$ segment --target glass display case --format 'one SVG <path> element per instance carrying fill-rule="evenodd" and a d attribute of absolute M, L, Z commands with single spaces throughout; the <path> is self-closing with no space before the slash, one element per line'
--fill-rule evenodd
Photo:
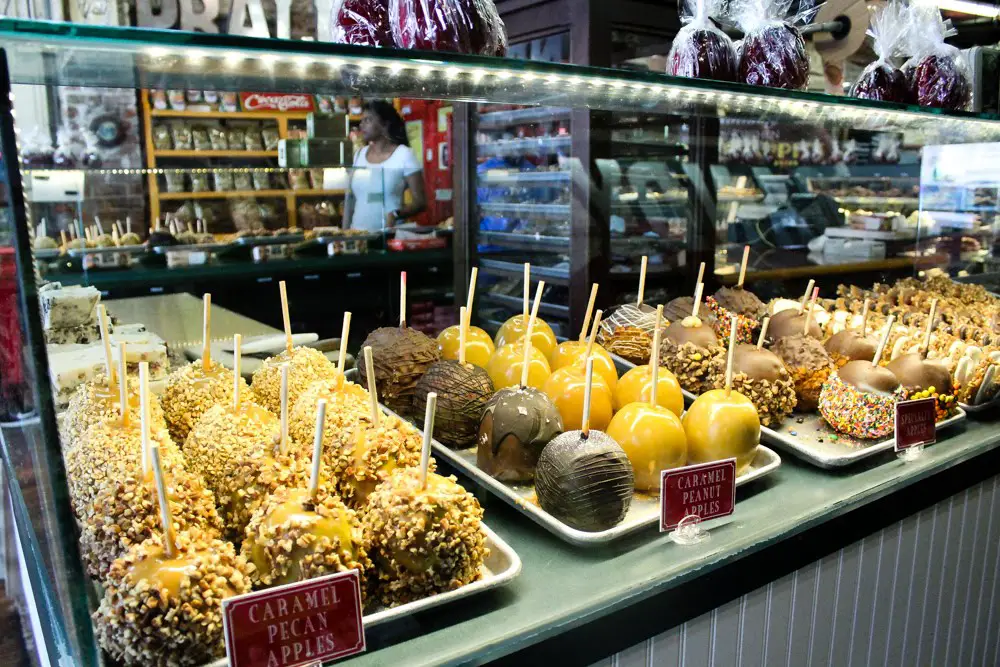
<path fill-rule="evenodd" d="M 0 130 L 7 201 L 0 227 L 17 265 L 0 264 L 10 308 L 5 310 L 3 458 L 40 650 L 51 663 L 99 665 L 118 656 L 142 664 L 107 628 L 140 622 L 111 608 L 146 552 L 130 545 L 121 558 L 95 552 L 85 536 L 123 496 L 103 489 L 102 469 L 147 482 L 134 459 L 148 450 L 132 442 L 117 470 L 113 447 L 94 447 L 92 460 L 73 452 L 121 423 L 110 408 L 75 434 L 80 404 L 130 406 L 130 382 L 116 400 L 105 377 L 119 353 L 125 375 L 147 362 L 153 393 L 167 391 L 187 373 L 241 373 L 213 404 L 174 412 L 183 397 L 149 398 L 170 475 L 197 461 L 198 431 L 215 417 L 240 419 L 240 391 L 279 413 L 281 364 L 303 373 L 285 389 L 293 440 L 332 469 L 328 479 L 295 463 L 294 481 L 260 492 L 267 501 L 309 489 L 307 513 L 348 501 L 359 514 L 337 513 L 358 535 L 356 568 L 378 572 L 365 613 L 368 650 L 354 664 L 456 664 L 505 659 L 532 665 L 562 655 L 594 659 L 709 611 L 842 546 L 840 532 L 857 539 L 911 512 L 959 491 L 1000 471 L 1000 437 L 986 420 L 997 415 L 1000 300 L 968 283 L 993 274 L 998 117 L 612 69 L 445 53 L 0 19 Z M 350 167 L 347 132 L 313 159 L 289 157 L 288 119 L 274 117 L 280 146 L 252 155 L 184 156 L 185 148 L 150 146 L 146 166 L 65 168 L 34 164 L 25 149 L 12 89 L 85 87 L 124 91 L 153 106 L 148 91 L 256 91 L 276 95 L 443 101 L 470 120 L 451 145 L 456 200 L 453 225 L 399 226 L 392 236 L 344 233 L 340 204 L 368 172 Z M 461 338 L 489 350 L 494 332 L 523 310 L 523 262 L 531 263 L 531 282 L 547 281 L 537 313 L 552 326 L 551 347 L 581 331 L 592 281 L 601 283 L 598 304 L 614 322 L 610 338 L 630 344 L 601 357 L 605 385 L 619 386 L 663 332 L 668 339 L 655 356 L 674 380 L 665 441 L 685 443 L 677 464 L 694 462 L 699 399 L 742 396 L 748 439 L 725 435 L 707 461 L 739 455 L 735 514 L 710 525 L 711 541 L 684 547 L 657 533 L 657 487 L 635 490 L 635 470 L 651 476 L 670 466 L 589 434 L 614 430 L 613 418 L 646 398 L 621 402 L 609 386 L 603 423 L 551 387 L 558 352 L 526 345 L 497 373 L 490 352 L 470 365 L 450 358 Z M 753 354 L 772 353 L 781 338 L 760 328 L 783 311 L 791 313 L 789 335 L 823 350 L 836 333 L 878 331 L 887 363 L 925 344 L 955 384 L 953 393 L 895 383 L 879 401 L 879 433 L 857 433 L 854 417 L 751 402 L 777 393 L 748 389 L 749 373 L 725 368 L 730 316 Z M 613 526 L 594 527 L 546 499 L 544 485 L 489 472 L 482 444 L 504 439 L 488 403 L 523 355 L 540 360 L 503 390 L 542 396 L 536 431 L 564 423 L 575 448 L 606 446 L 625 482 L 596 505 L 624 504 Z M 377 552 L 380 511 L 405 494 L 393 485 L 420 465 L 419 447 L 432 447 L 438 475 L 414 494 L 445 488 L 463 504 L 420 519 L 413 530 L 455 530 L 462 549 L 426 555 L 424 543 Z M 267 587 L 255 531 L 268 526 L 265 510 L 220 500 L 227 477 L 206 466 L 205 481 L 227 519 L 211 547 L 247 571 L 219 596 Z M 895 401 L 932 397 L 942 443 L 904 464 L 893 455 Z M 781 395 L 819 393 L 839 379 L 832 352 L 814 376 L 790 355 L 774 367 Z M 264 445 L 283 441 L 278 417 L 255 415 L 278 429 L 247 435 L 248 451 L 226 452 L 225 433 L 212 433 L 209 459 L 279 460 Z M 649 320 L 662 303 L 672 327 L 699 328 L 712 340 L 694 353 Z M 379 444 L 379 428 L 405 439 L 367 479 L 350 478 Z M 181 635 L 205 665 L 223 664 L 218 624 L 204 637 Z M 144 244 L 87 248 L 86 234 L 125 237 L 129 222 Z M 419 437 L 424 405 L 439 401 L 436 441 Z M 312 431 L 321 395 L 328 399 L 332 444 Z M 323 200 L 331 222 L 307 226 L 303 197 Z M 244 206 L 210 223 L 204 243 L 205 201 Z M 447 328 L 470 300 L 480 330 Z M 379 232 L 382 227 L 386 186 L 368 183 Z M 540 407 L 534 402 L 514 407 L 505 418 L 517 426 Z M 184 120 L 148 110 L 145 138 L 154 139 L 161 119 Z M 751 304 L 751 315 L 725 309 L 727 293 Z M 458 562 L 462 571 L 425 582 L 426 572 Z M 230 492 L 242 499 L 270 479 L 258 471 L 253 483 Z M 810 279 L 821 287 L 815 310 L 801 297 Z M 198 120 L 222 128 L 248 120 L 214 115 Z M 687 318 L 700 275 L 701 317 Z M 112 314 L 109 333 L 100 332 L 98 301 Z M 521 448 L 509 462 L 494 453 L 493 465 L 519 469 Z M 474 300 L 464 290 L 472 268 L 480 275 Z M 191 210 L 163 220 L 166 203 Z M 138 187 L 143 207 L 120 204 Z M 368 345 L 374 357 L 345 372 Z M 297 366 L 291 346 L 316 359 Z M 299 558 L 285 575 L 303 576 Z M 203 183 L 221 176 L 233 189 Z M 583 371 L 570 359 L 563 377 Z M 477 401 L 471 422 L 461 406 Z M 144 509 L 156 527 L 158 505 Z"/>

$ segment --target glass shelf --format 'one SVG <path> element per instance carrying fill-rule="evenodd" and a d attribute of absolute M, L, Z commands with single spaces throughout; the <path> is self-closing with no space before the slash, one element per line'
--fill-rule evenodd
<path fill-rule="evenodd" d="M 231 90 L 264 90 L 289 93 L 371 95 L 462 101 L 501 101 L 508 104 L 578 107 L 616 111 L 642 109 L 646 112 L 752 119 L 757 122 L 784 121 L 843 126 L 858 130 L 919 132 L 921 144 L 1000 140 L 1000 124 L 995 116 L 875 102 L 816 93 L 766 89 L 731 83 L 675 78 L 660 74 L 454 54 L 357 47 L 326 43 L 262 39 L 240 36 L 104 27 L 5 19 L 0 20 L 0 44 L 5 50 L 13 84 L 175 89 L 204 88 L 207 81 L 217 80 Z"/>

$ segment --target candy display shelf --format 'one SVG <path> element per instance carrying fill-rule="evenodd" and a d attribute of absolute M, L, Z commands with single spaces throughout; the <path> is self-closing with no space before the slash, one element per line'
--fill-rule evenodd
<path fill-rule="evenodd" d="M 325 190 L 321 189 L 283 190 L 268 189 L 268 190 L 227 191 L 217 192 L 213 191 L 197 192 L 161 192 L 159 196 L 161 200 L 215 199 L 266 197 L 288 197 L 333 196 L 343 196 L 346 190 L 336 189 Z"/>

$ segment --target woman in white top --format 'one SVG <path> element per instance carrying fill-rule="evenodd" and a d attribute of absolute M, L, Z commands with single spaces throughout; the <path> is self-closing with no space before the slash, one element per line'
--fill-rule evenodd
<path fill-rule="evenodd" d="M 392 105 L 382 99 L 366 103 L 360 127 L 366 145 L 356 154 L 345 204 L 344 227 L 370 231 L 380 231 L 425 210 L 426 202 L 421 165 L 409 147 L 404 121 Z M 411 195 L 409 204 L 403 205 L 403 193 L 408 187 Z"/>

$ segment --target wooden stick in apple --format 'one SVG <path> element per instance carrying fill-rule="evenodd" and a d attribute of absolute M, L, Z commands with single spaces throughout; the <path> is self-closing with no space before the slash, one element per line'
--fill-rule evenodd
<path fill-rule="evenodd" d="M 281 411 L 280 418 L 280 437 L 278 450 L 280 454 L 286 454 L 288 450 L 289 424 L 288 396 L 289 366 L 287 363 L 281 365 L 280 396 Z"/>
<path fill-rule="evenodd" d="M 346 358 L 352 313 L 349 311 L 345 311 L 343 319 L 339 350 L 338 353 L 338 370 L 342 373 L 346 373 Z"/>
<path fill-rule="evenodd" d="M 69 241 L 67 234 L 65 230 L 60 230 L 61 250 L 64 254 L 67 249 Z"/>
<path fill-rule="evenodd" d="M 803 334 L 808 335 L 815 306 L 818 295 L 819 288 L 815 288 L 811 298 L 808 310 L 806 310 Z"/>
<path fill-rule="evenodd" d="M 530 292 L 530 263 L 525 262 L 523 266 L 523 319 L 527 320 L 529 316 Z"/>
<path fill-rule="evenodd" d="M 234 384 L 233 397 L 233 410 L 238 412 L 240 405 L 241 355 L 241 348 L 242 336 L 239 334 L 234 334 L 233 365 Z"/>
<path fill-rule="evenodd" d="M 203 337 L 202 366 L 204 373 L 208 373 L 211 367 L 210 327 L 211 311 L 211 293 L 203 293 Z"/>
<path fill-rule="evenodd" d="M 469 314 L 470 318 L 473 311 L 474 295 L 475 293 L 478 275 L 478 267 L 472 267 L 471 272 L 467 297 L 466 308 Z"/>
<path fill-rule="evenodd" d="M 929 352 L 929 348 L 933 331 L 935 327 L 934 323 L 936 315 L 938 303 L 938 299 L 936 298 L 932 300 L 927 324 L 926 331 L 922 347 L 922 356 L 925 360 Z"/>
<path fill-rule="evenodd" d="M 308 490 L 310 499 L 315 500 L 318 492 L 319 479 L 323 441 L 323 432 L 324 428 L 327 403 L 326 399 L 319 399 L 317 406 L 317 410 L 314 439 L 314 445 L 312 455 L 311 473 Z"/>
<path fill-rule="evenodd" d="M 739 279 L 737 284 L 737 288 L 743 288 L 745 279 L 750 250 L 750 245 L 746 245 L 745 244 L 740 268 Z"/>
<path fill-rule="evenodd" d="M 583 359 L 590 359 L 590 354 L 594 349 L 594 342 L 597 338 L 597 330 L 601 325 L 601 318 L 604 314 L 604 310 L 599 310 L 594 315 L 594 324 L 590 328 L 590 336 L 587 340 L 587 348 L 583 354 Z"/>
<path fill-rule="evenodd" d="M 588 333 L 588 329 L 593 311 L 598 290 L 598 283 L 593 283 L 585 315 L 579 336 L 579 342 L 583 342 L 586 338 Z"/>
<path fill-rule="evenodd" d="M 731 331 L 729 339 L 729 345 L 727 357 L 727 362 L 725 380 L 725 390 L 727 399 L 731 393 L 733 374 L 733 364 L 735 351 L 737 342 L 737 318 L 733 317 L 731 320 Z"/>
<path fill-rule="evenodd" d="M 801 313 L 803 312 L 808 301 L 815 284 L 815 279 L 810 279 L 808 283 L 807 287 L 800 301 L 798 312 Z"/>
<path fill-rule="evenodd" d="M 431 392 L 427 395 L 423 435 L 423 441 L 421 453 L 420 473 L 421 489 L 426 488 L 432 438 L 433 431 L 436 412 L 436 405 L 438 396 L 436 392 Z"/>
<path fill-rule="evenodd" d="M 698 318 L 702 296 L 703 294 L 704 284 L 699 282 L 696 287 L 693 300 L 693 304 L 691 317 Z"/>
<path fill-rule="evenodd" d="M 289 354 L 292 352 L 293 344 L 286 286 L 285 281 L 280 281 L 279 286 L 283 323 L 284 330 L 286 341 L 286 349 Z"/>
<path fill-rule="evenodd" d="M 140 422 L 141 434 L 141 461 L 143 474 L 146 475 L 150 472 L 150 461 L 149 457 L 150 443 L 150 419 L 149 406 L 151 401 L 149 391 L 149 363 L 144 361 L 139 363 Z"/>
<path fill-rule="evenodd" d="M 663 305 L 658 305 L 657 308 L 649 365 L 652 383 L 651 390 L 650 402 L 653 406 L 657 406 L 658 392 L 659 355 L 663 309 Z"/>
<path fill-rule="evenodd" d="M 377 427 L 380 422 L 380 410 L 378 402 L 377 388 L 373 362 L 372 350 L 372 346 L 365 346 L 363 352 L 365 364 L 372 422 Z"/>
<path fill-rule="evenodd" d="M 460 308 L 459 341 L 459 361 L 460 365 L 464 366 L 466 362 L 466 348 L 468 325 L 468 308 L 464 306 Z"/>
<path fill-rule="evenodd" d="M 534 303 L 528 319 L 527 327 L 524 338 L 523 353 L 523 360 L 521 380 L 521 386 L 526 388 L 528 381 L 530 365 L 532 344 L 531 340 L 535 321 L 539 307 L 542 293 L 545 283 L 544 281 L 540 281 L 537 287 Z"/>
<path fill-rule="evenodd" d="M 885 330 L 882 336 L 872 361 L 873 365 L 878 366 L 894 324 L 895 320 L 895 316 L 893 315 L 888 318 Z"/>
<path fill-rule="evenodd" d="M 111 346 L 106 307 L 102 304 L 98 304 L 97 309 L 99 327 L 105 354 L 106 370 L 108 381 L 109 390 L 113 390 L 117 386 L 116 374 L 112 357 Z"/>
<path fill-rule="evenodd" d="M 696 285 L 703 282 L 705 269 L 706 267 L 706 263 L 701 261 L 699 268 L 698 276 L 696 281 Z"/>
<path fill-rule="evenodd" d="M 400 307 L 399 324 L 400 328 L 405 328 L 407 319 L 406 316 L 406 303 L 407 280 L 406 271 L 401 271 L 400 278 Z"/>
<path fill-rule="evenodd" d="M 121 418 L 123 427 L 129 427 L 130 421 L 127 386 L 126 361 L 126 342 L 122 341 L 118 345 L 119 358 L 118 363 L 118 376 L 122 380 L 118 383 L 119 389 L 119 394 Z"/>
<path fill-rule="evenodd" d="M 158 445 L 150 445 L 150 456 L 160 511 L 161 525 L 164 535 L 164 550 L 168 559 L 174 559 L 176 552 L 173 531 L 172 517 L 167 495 L 167 489 L 163 469 L 160 450 Z"/>
<path fill-rule="evenodd" d="M 586 358 L 585 373 L 585 378 L 584 399 L 582 409 L 581 432 L 582 438 L 586 439 L 589 435 L 590 427 L 591 399 L 592 390 L 593 368 L 593 358 L 589 356 Z"/>
<path fill-rule="evenodd" d="M 641 262 L 637 301 L 637 306 L 641 306 L 643 304 L 647 270 L 648 264 L 648 256 L 642 255 Z"/>
<path fill-rule="evenodd" d="M 765 317 L 762 322 L 761 331 L 757 343 L 757 348 L 761 349 L 766 339 L 766 336 L 770 320 L 770 317 Z M 808 326 L 806 328 L 808 331 Z"/>

